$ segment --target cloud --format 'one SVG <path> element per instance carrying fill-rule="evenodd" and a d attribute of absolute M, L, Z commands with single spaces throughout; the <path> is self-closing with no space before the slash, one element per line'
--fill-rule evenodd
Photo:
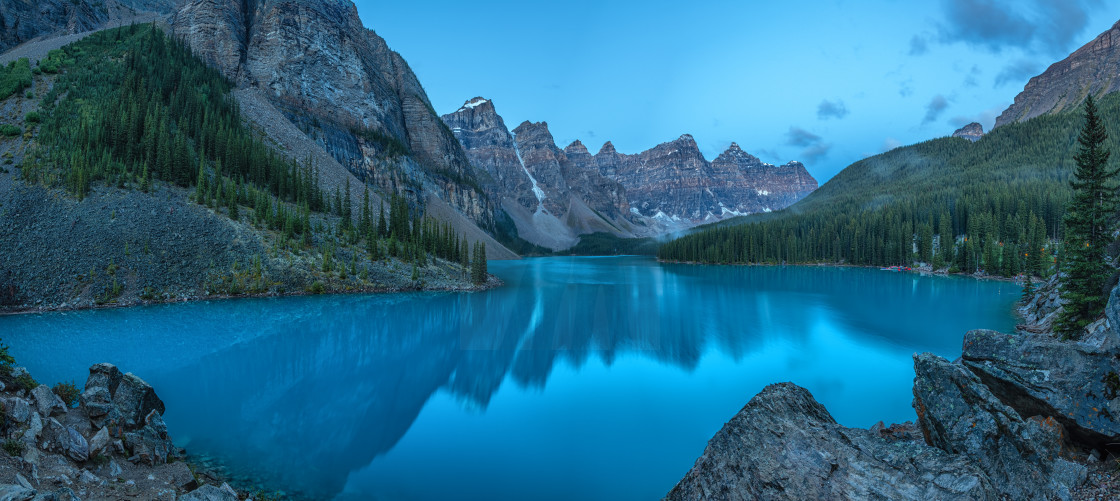
<path fill-rule="evenodd" d="M 848 115 L 849 111 L 841 99 L 834 102 L 826 100 L 822 100 L 818 107 L 817 115 L 819 119 L 824 120 L 831 118 L 842 119 Z"/>
<path fill-rule="evenodd" d="M 928 52 L 928 39 L 923 35 L 915 35 L 911 38 L 910 45 L 909 55 L 914 56 L 919 56 Z"/>
<path fill-rule="evenodd" d="M 926 114 L 922 123 L 924 125 L 936 121 L 940 116 L 949 106 L 949 100 L 944 96 L 939 94 L 933 97 L 926 108 Z"/>
<path fill-rule="evenodd" d="M 822 158 L 827 156 L 832 146 L 831 144 L 818 143 L 802 151 L 801 156 L 805 161 L 805 163 L 813 163 Z"/>
<path fill-rule="evenodd" d="M 787 145 L 798 147 L 802 149 L 800 156 L 804 163 L 812 163 L 827 156 L 833 145 L 824 142 L 822 137 L 799 127 L 791 126 L 786 135 L 787 139 Z"/>
<path fill-rule="evenodd" d="M 999 87 L 1009 83 L 1014 83 L 1023 82 L 1036 75 L 1040 72 L 1040 65 L 1035 61 L 1024 59 L 1020 59 L 1009 64 L 1002 69 L 995 79 L 994 87 Z"/>
<path fill-rule="evenodd" d="M 902 142 L 892 137 L 887 137 L 884 141 L 881 148 L 881 152 L 886 152 L 902 146 Z"/>
<path fill-rule="evenodd" d="M 821 137 L 806 130 L 798 127 L 792 126 L 786 134 L 788 145 L 804 148 L 821 142 Z"/>
<path fill-rule="evenodd" d="M 596 137 L 596 133 L 592 130 L 587 130 L 586 133 L 587 137 L 591 138 L 595 138 Z"/>
<path fill-rule="evenodd" d="M 912 79 L 907 79 L 907 80 L 899 82 L 899 93 L 901 97 L 910 97 L 913 93 L 913 83 Z"/>
<path fill-rule="evenodd" d="M 969 87 L 976 87 L 979 85 L 978 78 L 982 72 L 978 65 L 973 65 L 971 69 L 965 78 L 964 82 L 964 86 Z"/>
<path fill-rule="evenodd" d="M 1058 56 L 1067 54 L 1076 38 L 1087 26 L 1091 10 L 1100 5 L 1100 0 L 942 0 L 944 22 L 938 25 L 939 40 L 943 43 L 962 42 L 998 53 L 1007 48 L 1016 48 Z"/>

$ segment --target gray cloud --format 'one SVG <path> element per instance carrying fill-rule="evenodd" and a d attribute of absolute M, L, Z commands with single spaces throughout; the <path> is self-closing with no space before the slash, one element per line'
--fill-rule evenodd
<path fill-rule="evenodd" d="M 996 53 L 1011 47 L 1046 53 L 1052 56 L 1068 54 L 1077 35 L 1087 27 L 1090 10 L 1100 5 L 1100 0 L 942 0 L 944 23 L 938 26 L 939 40 L 944 43 L 960 42 L 984 48 Z"/>
<path fill-rule="evenodd" d="M 975 87 L 979 85 L 978 78 L 982 72 L 978 66 L 974 65 L 966 76 L 963 84 L 967 87 Z"/>
<path fill-rule="evenodd" d="M 800 157 L 804 163 L 811 163 L 827 156 L 833 145 L 825 143 L 821 137 L 806 130 L 792 125 L 787 133 L 787 145 L 798 147 L 802 149 Z"/>
<path fill-rule="evenodd" d="M 804 159 L 805 163 L 813 163 L 822 158 L 827 156 L 832 146 L 831 144 L 818 143 L 802 151 L 800 156 Z"/>
<path fill-rule="evenodd" d="M 1037 62 L 1025 59 L 1020 59 L 1009 64 L 1002 69 L 995 79 L 994 86 L 999 87 L 1008 83 L 1025 81 L 1039 73 L 1041 68 Z"/>
<path fill-rule="evenodd" d="M 832 101 L 826 100 L 822 100 L 818 107 L 818 111 L 817 114 L 819 119 L 824 120 L 831 118 L 841 119 L 847 116 L 849 112 L 842 100 Z"/>
<path fill-rule="evenodd" d="M 909 55 L 914 56 L 922 55 L 928 52 L 928 39 L 923 35 L 915 35 L 911 38 L 910 45 Z"/>
<path fill-rule="evenodd" d="M 804 129 L 795 126 L 790 128 L 786 135 L 788 145 L 804 148 L 818 143 L 821 141 L 821 137 Z"/>
<path fill-rule="evenodd" d="M 881 152 L 886 152 L 902 146 L 902 142 L 892 137 L 887 137 L 884 141 L 881 147 Z"/>
<path fill-rule="evenodd" d="M 922 123 L 924 125 L 936 121 L 940 116 L 949 106 L 949 100 L 944 96 L 939 94 L 933 97 L 926 108 L 926 114 Z"/>
<path fill-rule="evenodd" d="M 899 93 L 901 97 L 908 97 L 913 94 L 912 79 L 909 79 L 905 81 L 899 82 Z"/>

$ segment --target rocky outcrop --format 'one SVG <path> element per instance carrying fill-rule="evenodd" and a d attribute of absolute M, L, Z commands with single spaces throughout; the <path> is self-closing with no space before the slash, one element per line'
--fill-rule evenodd
<path fill-rule="evenodd" d="M 1071 490 L 1085 480 L 1087 472 L 1085 467 L 1068 460 L 1067 438 L 1063 426 L 1052 417 L 1033 416 L 1025 419 L 1014 409 L 1001 402 L 979 378 L 963 366 L 928 353 L 915 356 L 914 408 L 927 443 L 947 452 L 969 458 L 984 471 L 998 490 L 1011 499 L 1049 499 L 1055 496 L 1069 500 Z"/>
<path fill-rule="evenodd" d="M 984 134 L 982 125 L 976 122 L 972 122 L 957 130 L 951 136 L 961 138 L 974 142 L 978 141 Z"/>
<path fill-rule="evenodd" d="M 985 330 L 971 331 L 965 335 L 962 363 L 982 380 L 1000 400 L 1026 416 L 1051 416 L 1064 426 L 1079 444 L 1102 449 L 1107 445 L 1120 440 L 1120 423 L 1114 418 L 1120 415 L 1120 377 L 1115 376 L 1120 370 L 1120 363 L 1115 356 L 1120 350 L 1120 341 L 1113 329 L 1096 329 L 1094 333 L 1077 341 L 1062 341 L 1045 334 L 1007 334 Z"/>
<path fill-rule="evenodd" d="M 0 52 L 6 51 L 22 43 L 44 36 L 80 33 L 96 29 L 114 20 L 128 19 L 140 12 L 168 13 L 174 6 L 176 0 L 104 0 L 96 2 L 65 0 L 8 0 L 0 3 Z"/>
<path fill-rule="evenodd" d="M 920 443 L 905 441 L 890 443 L 876 432 L 839 426 L 822 405 L 815 401 L 808 391 L 790 383 L 769 385 L 756 396 L 714 436 L 695 465 L 667 496 L 669 500 L 746 499 L 794 500 L 813 499 L 877 499 L 910 500 L 950 499 L 989 500 L 997 498 L 997 491 L 984 472 L 963 458 Z"/>
<path fill-rule="evenodd" d="M 1010 123 L 1023 121 L 1040 115 L 1070 110 L 1078 107 L 1089 94 L 1100 96 L 1120 89 L 1120 38 L 1120 21 L 1109 29 L 1062 60 L 1053 64 L 1041 74 L 1030 79 L 1021 93 L 1016 96 L 1013 103 L 996 120 L 996 127 Z"/>
<path fill-rule="evenodd" d="M 293 122 L 356 176 L 384 192 L 405 195 L 415 206 L 424 207 L 428 194 L 434 194 L 484 228 L 493 228 L 495 204 L 480 191 L 473 167 L 455 137 L 435 113 L 419 81 L 406 62 L 380 36 L 363 26 L 354 4 L 348 0 L 305 2 L 290 0 L 185 0 L 171 21 L 175 35 L 186 41 L 194 52 L 244 88 L 257 88 Z"/>
<path fill-rule="evenodd" d="M 6 440 L 0 462 L 0 499 L 38 500 L 59 499 L 159 499 L 236 500 L 245 497 L 207 471 L 193 468 L 183 461 L 184 452 L 174 446 L 162 420 L 163 404 L 150 385 L 131 373 L 123 374 L 109 363 L 92 366 L 79 408 L 68 407 L 48 386 L 38 385 L 26 390 L 30 376 L 25 369 L 7 366 L 0 373 L 0 399 L 6 419 L 0 422 L 0 432 Z"/>

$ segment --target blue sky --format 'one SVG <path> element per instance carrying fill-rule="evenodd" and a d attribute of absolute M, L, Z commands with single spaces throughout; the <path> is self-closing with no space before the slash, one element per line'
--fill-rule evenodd
<path fill-rule="evenodd" d="M 411 64 L 439 114 L 451 112 L 476 95 L 492 99 L 511 130 L 524 120 L 548 122 L 560 148 L 579 138 L 594 153 L 608 139 L 623 153 L 636 153 L 689 132 L 710 161 L 734 141 L 769 163 L 801 160 L 822 183 L 850 163 L 897 146 L 946 135 L 967 122 L 980 121 L 987 131 L 1030 78 L 1120 21 L 1120 3 L 1097 0 L 933 0 L 924 2 L 885 0 L 690 2 L 579 0 L 563 2 L 464 1 L 382 2 L 355 0 L 364 24 L 378 33 Z"/>

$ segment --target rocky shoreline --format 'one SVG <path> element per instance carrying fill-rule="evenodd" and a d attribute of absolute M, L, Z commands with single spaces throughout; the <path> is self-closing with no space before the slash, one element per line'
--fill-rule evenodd
<path fill-rule="evenodd" d="M 1025 321 L 1014 335 L 979 329 L 965 334 L 961 357 L 954 362 L 929 353 L 914 354 L 914 405 L 918 421 L 887 426 L 880 423 L 869 430 L 842 427 L 808 391 L 791 383 L 772 384 L 761 391 L 713 437 L 695 465 L 665 498 L 671 500 L 746 499 L 982 499 L 1116 499 L 1120 494 L 1120 484 L 1115 476 L 1120 430 L 1120 287 L 1113 289 L 1103 318 L 1088 327 L 1080 340 L 1058 340 L 1051 330 L 1061 306 L 1056 278 L 1049 281 L 1019 310 Z"/>
<path fill-rule="evenodd" d="M 481 285 L 434 287 L 400 287 L 378 288 L 361 288 L 350 290 L 337 290 L 321 293 L 315 293 L 306 291 L 270 292 L 255 294 L 188 296 L 179 298 L 144 300 L 139 299 L 128 303 L 96 304 L 65 306 L 30 307 L 23 309 L 0 310 L 0 317 L 18 315 L 43 313 L 128 308 L 140 306 L 151 306 L 206 301 L 247 299 L 258 298 L 273 298 L 345 294 L 390 294 L 414 292 L 481 292 L 504 286 L 506 282 L 491 274 L 487 282 Z"/>
<path fill-rule="evenodd" d="M 197 468 L 186 460 L 185 451 L 174 446 L 162 418 L 165 406 L 150 385 L 133 373 L 123 373 L 110 363 L 93 365 L 82 393 L 37 384 L 24 368 L 4 365 L 0 373 L 0 404 L 4 408 L 0 431 L 4 439 L 0 456 L 0 499 L 14 501 L 73 501 L 83 499 L 138 499 L 194 501 L 230 501 L 272 498 L 272 494 L 239 492 L 207 470 Z"/>

